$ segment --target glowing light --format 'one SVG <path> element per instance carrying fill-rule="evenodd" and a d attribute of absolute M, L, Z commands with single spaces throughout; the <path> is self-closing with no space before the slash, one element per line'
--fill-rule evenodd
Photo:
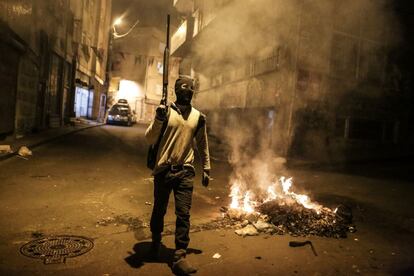
<path fill-rule="evenodd" d="M 267 198 L 263 201 L 266 202 L 271 201 L 276 199 L 277 197 L 277 193 L 276 193 L 274 185 L 270 186 L 269 186 L 267 190 Z"/>
<path fill-rule="evenodd" d="M 288 194 L 289 192 L 289 190 L 292 185 L 292 178 L 290 178 L 286 179 L 285 177 L 281 177 L 280 180 L 280 182 L 282 186 L 284 193 Z"/>
<path fill-rule="evenodd" d="M 236 184 L 234 184 L 231 189 L 230 197 L 232 198 L 231 205 L 230 203 L 230 208 L 234 209 L 238 209 L 239 207 L 239 199 L 241 198 L 240 193 L 240 187 Z"/>
<path fill-rule="evenodd" d="M 118 17 L 117 20 L 116 18 L 113 24 L 115 26 L 122 24 L 122 17 Z"/>
<path fill-rule="evenodd" d="M 250 191 L 247 191 L 244 197 L 243 204 L 243 209 L 246 213 L 250 213 L 254 212 L 254 210 L 251 204 L 250 197 Z"/>

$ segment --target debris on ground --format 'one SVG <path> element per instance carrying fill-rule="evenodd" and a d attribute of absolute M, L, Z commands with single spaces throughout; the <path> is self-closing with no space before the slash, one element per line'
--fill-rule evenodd
<path fill-rule="evenodd" d="M 13 152 L 10 145 L 0 145 L 0 153 L 4 154 L 11 153 Z"/>
<path fill-rule="evenodd" d="M 220 210 L 222 213 L 226 213 L 228 210 L 228 208 L 224 206 L 223 205 L 220 209 Z"/>
<path fill-rule="evenodd" d="M 272 225 L 271 224 L 266 222 L 262 220 L 259 220 L 255 223 L 253 223 L 254 227 L 259 231 L 265 231 L 267 229 L 272 228 Z"/>
<path fill-rule="evenodd" d="M 154 178 L 152 177 L 148 177 L 150 178 L 144 178 L 143 181 L 153 183 L 154 182 Z"/>
<path fill-rule="evenodd" d="M 221 255 L 219 253 L 215 253 L 212 257 L 212 258 L 217 259 L 221 258 Z"/>
<path fill-rule="evenodd" d="M 152 203 L 147 201 L 146 200 L 145 205 L 152 205 Z"/>
<path fill-rule="evenodd" d="M 24 157 L 32 156 L 32 154 L 33 154 L 31 150 L 25 146 L 21 146 L 23 147 L 20 147 L 18 151 L 18 155 Z"/>
<path fill-rule="evenodd" d="M 259 212 L 268 216 L 270 223 L 277 227 L 276 232 L 279 234 L 290 234 L 294 236 L 300 236 L 313 235 L 338 238 L 344 238 L 347 236 L 347 232 L 355 231 L 355 226 L 351 225 L 352 221 L 352 213 L 348 207 L 343 206 L 338 208 L 336 213 L 327 208 L 323 208 L 318 212 L 312 209 L 305 208 L 303 205 L 297 203 L 285 204 L 278 202 L 278 199 L 261 204 L 258 208 Z"/>
<path fill-rule="evenodd" d="M 44 237 L 46 235 L 42 232 L 38 231 L 33 231 L 31 234 L 32 238 L 35 238 L 36 239 Z"/>
<path fill-rule="evenodd" d="M 259 234 L 258 230 L 252 225 L 250 224 L 241 229 L 235 230 L 235 232 L 236 234 L 244 237 L 245 236 L 255 236 Z"/>
<path fill-rule="evenodd" d="M 314 255 L 317 256 L 318 256 L 314 247 L 311 241 L 309 240 L 305 240 L 307 241 L 290 241 L 289 244 L 290 247 L 299 247 L 304 246 L 309 244 L 311 248 Z"/>
<path fill-rule="evenodd" d="M 98 221 L 97 222 L 96 227 L 103 226 L 113 225 L 115 226 L 122 225 L 126 225 L 127 227 L 127 231 L 133 231 L 144 228 L 148 228 L 148 224 L 136 217 L 134 217 L 128 214 L 121 214 L 123 215 L 118 215 L 113 217 L 109 216 L 110 217 L 103 218 Z"/>
<path fill-rule="evenodd" d="M 352 213 L 350 208 L 345 206 L 339 206 L 335 212 L 327 208 L 323 208 L 318 211 L 312 209 L 308 209 L 298 203 L 286 204 L 273 200 L 262 204 L 256 207 L 257 212 L 247 214 L 237 209 L 232 209 L 224 206 L 220 208 L 222 215 L 216 219 L 204 224 L 192 226 L 192 232 L 217 229 L 232 228 L 236 230 L 235 233 L 241 236 L 257 235 L 261 233 L 273 235 L 276 234 L 281 235 L 288 234 L 294 236 L 307 236 L 312 235 L 325 237 L 342 238 L 346 238 L 348 232 L 354 233 L 356 229 L 355 225 L 352 225 Z"/>

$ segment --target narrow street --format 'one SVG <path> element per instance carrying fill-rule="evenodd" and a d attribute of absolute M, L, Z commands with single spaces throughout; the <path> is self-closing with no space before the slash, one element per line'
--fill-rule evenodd
<path fill-rule="evenodd" d="M 80 235 L 100 239 L 108 239 L 112 236 L 120 233 L 129 232 L 133 234 L 136 240 L 142 240 L 149 237 L 148 223 L 152 208 L 153 190 L 151 171 L 146 168 L 145 163 L 147 146 L 144 137 L 145 126 L 136 124 L 132 127 L 112 126 L 105 125 L 68 135 L 53 142 L 34 149 L 32 158 L 26 160 L 16 157 L 0 163 L 0 188 L 1 230 L 1 253 L 14 254 L 18 253 L 18 248 L 8 248 L 11 242 L 17 246 L 23 241 L 38 237 L 62 234 Z M 210 189 L 203 188 L 197 177 L 192 210 L 194 224 L 206 222 L 219 215 L 219 208 L 221 201 L 215 198 L 226 193 L 225 187 Z M 166 231 L 174 231 L 175 225 L 174 204 L 172 195 L 166 219 Z"/>
<path fill-rule="evenodd" d="M 400 0 L 328 0 L 308 1 L 258 0 L 254 1 L 216 0 L 0 0 L 0 275 L 103 275 L 247 275 L 334 275 L 414 275 L 414 127 L 414 42 L 412 33 L 414 1 Z M 189 168 L 192 164 L 196 170 L 195 179 Z M 154 209 L 152 232 L 149 224 Z M 170 183 L 175 193 L 168 195 Z"/>
<path fill-rule="evenodd" d="M 170 269 L 163 261 L 143 263 L 137 262 L 147 248 L 149 233 L 148 225 L 152 204 L 152 183 L 150 173 L 145 166 L 146 146 L 143 135 L 146 128 L 142 125 L 126 127 L 104 125 L 74 133 L 34 149 L 33 156 L 28 160 L 14 157 L 0 163 L 0 213 L 1 217 L 0 270 L 2 275 L 113 275 L 132 275 L 138 273 L 146 275 L 170 275 Z M 278 272 L 288 275 L 407 275 L 404 271 L 412 271 L 409 265 L 413 260 L 412 248 L 413 244 L 414 217 L 411 199 L 412 189 L 410 182 L 401 180 L 333 173 L 313 170 L 291 170 L 286 172 L 293 176 L 299 189 L 306 190 L 312 198 L 328 206 L 345 203 L 352 207 L 357 231 L 344 239 L 308 237 L 315 245 L 320 256 L 314 256 L 305 248 L 298 249 L 286 247 L 289 241 L 296 238 L 289 235 L 277 236 L 262 235 L 246 238 L 238 237 L 232 229 L 219 229 L 192 233 L 191 252 L 189 256 L 200 268 L 199 275 L 211 275 L 215 273 L 240 271 L 241 275 L 273 275 Z M 87 237 L 93 240 L 94 248 L 83 256 L 67 259 L 65 264 L 44 265 L 41 260 L 24 257 L 19 251 L 21 246 L 32 240 L 53 235 L 73 235 Z M 219 208 L 227 205 L 229 188 L 227 180 L 230 170 L 224 163 L 216 163 L 213 172 L 214 180 L 209 190 L 201 186 L 200 179 L 196 178 L 192 212 L 192 225 L 196 226 L 210 221 L 220 215 Z M 173 249 L 174 213 L 172 196 L 166 218 L 165 241 L 169 253 Z M 223 258 L 215 260 L 211 257 L 219 251 Z M 286 262 L 281 268 L 280 260 Z"/>

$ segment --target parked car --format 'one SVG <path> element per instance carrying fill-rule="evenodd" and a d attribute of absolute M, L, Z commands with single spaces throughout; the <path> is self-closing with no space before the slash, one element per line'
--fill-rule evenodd
<path fill-rule="evenodd" d="M 119 99 L 117 103 L 120 104 L 124 104 L 128 105 L 128 101 L 125 99 Z"/>
<path fill-rule="evenodd" d="M 124 103 L 118 103 L 114 105 L 113 105 L 109 111 L 108 113 L 107 120 L 107 124 L 121 124 L 125 125 L 130 126 L 136 121 L 134 112 L 132 111 L 131 110 L 130 106 Z"/>

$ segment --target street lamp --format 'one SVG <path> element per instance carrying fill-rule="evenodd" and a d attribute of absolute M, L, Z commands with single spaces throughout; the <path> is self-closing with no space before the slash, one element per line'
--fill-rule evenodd
<path fill-rule="evenodd" d="M 117 39 L 122 38 L 128 35 L 135 27 L 139 22 L 138 18 L 135 23 L 132 26 L 127 32 L 123 34 L 119 34 L 116 29 L 116 26 L 122 24 L 122 16 L 115 19 L 110 29 L 108 45 L 108 55 L 106 73 L 106 82 L 107 80 L 106 86 L 107 94 L 109 90 L 110 80 L 112 77 L 111 71 L 112 71 L 113 48 L 113 42 Z"/>
<path fill-rule="evenodd" d="M 116 29 L 116 26 L 121 24 L 122 22 L 122 17 L 118 17 L 114 22 L 112 26 L 112 30 L 113 38 L 116 39 L 124 37 L 128 35 L 134 28 L 139 22 L 138 18 L 135 23 L 132 26 L 127 32 L 123 34 L 119 34 Z"/>

